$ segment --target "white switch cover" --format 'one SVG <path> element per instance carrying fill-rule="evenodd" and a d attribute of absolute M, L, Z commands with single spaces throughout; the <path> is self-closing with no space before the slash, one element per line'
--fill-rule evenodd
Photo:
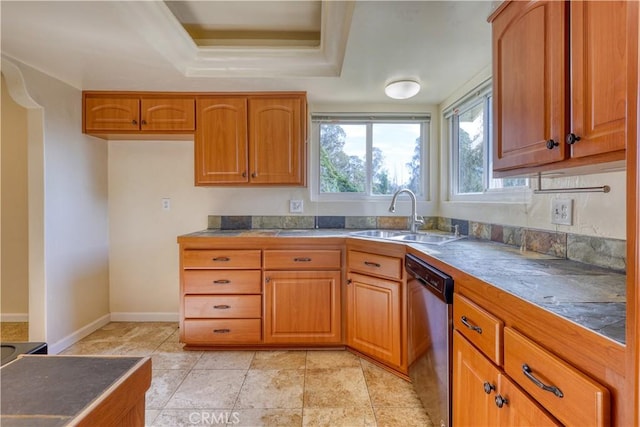
<path fill-rule="evenodd" d="M 171 208 L 171 199 L 169 198 L 163 198 L 161 199 L 162 205 L 162 210 L 169 211 Z"/>
<path fill-rule="evenodd" d="M 290 200 L 290 204 L 289 211 L 291 213 L 302 213 L 304 208 L 303 205 L 303 201 L 301 200 Z"/>
<path fill-rule="evenodd" d="M 551 221 L 553 224 L 566 225 L 572 225 L 573 215 L 573 199 L 553 199 L 552 202 L 552 210 Z"/>

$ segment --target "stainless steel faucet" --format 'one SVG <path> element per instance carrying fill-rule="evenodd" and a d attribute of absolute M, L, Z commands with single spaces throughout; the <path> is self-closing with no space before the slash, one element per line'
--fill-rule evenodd
<path fill-rule="evenodd" d="M 417 202 L 415 194 L 409 189 L 404 188 L 395 192 L 392 198 L 391 204 L 389 208 L 389 212 L 394 213 L 395 211 L 395 206 L 397 198 L 401 193 L 407 193 L 411 199 L 412 205 L 412 209 L 411 216 L 409 219 L 410 226 L 410 230 L 412 233 L 416 233 L 420 225 L 424 224 L 423 218 L 417 215 Z"/>

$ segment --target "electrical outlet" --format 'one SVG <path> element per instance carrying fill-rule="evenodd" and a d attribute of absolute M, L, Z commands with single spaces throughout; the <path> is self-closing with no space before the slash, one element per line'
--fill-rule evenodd
<path fill-rule="evenodd" d="M 573 215 L 573 199 L 553 199 L 552 202 L 551 224 L 568 225 L 572 225 Z"/>
<path fill-rule="evenodd" d="M 302 200 L 290 200 L 290 204 L 289 211 L 291 213 L 302 213 L 304 209 Z"/>
<path fill-rule="evenodd" d="M 161 199 L 162 205 L 162 210 L 169 211 L 171 208 L 171 199 L 169 198 L 163 198 Z"/>

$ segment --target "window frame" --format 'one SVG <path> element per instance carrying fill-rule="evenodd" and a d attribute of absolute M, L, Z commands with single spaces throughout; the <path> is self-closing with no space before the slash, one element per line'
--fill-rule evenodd
<path fill-rule="evenodd" d="M 446 109 L 442 115 L 443 126 L 446 130 L 445 140 L 449 151 L 448 195 L 450 201 L 460 201 L 513 202 L 517 203 L 529 200 L 532 194 L 530 179 L 526 178 L 526 184 L 522 186 L 504 187 L 491 187 L 492 180 L 500 178 L 493 178 L 493 146 L 494 140 L 493 123 L 493 95 L 491 78 L 476 87 Z M 454 117 L 459 113 L 463 113 L 482 103 L 484 103 L 483 114 L 484 131 L 483 139 L 488 142 L 483 145 L 483 192 L 463 193 L 458 192 L 459 184 L 459 150 L 457 132 L 459 128 L 456 124 Z"/>
<path fill-rule="evenodd" d="M 389 201 L 393 194 L 377 195 L 372 193 L 373 179 L 371 166 L 373 153 L 373 134 L 372 129 L 374 124 L 401 123 L 419 123 L 421 134 L 421 173 L 420 182 L 422 189 L 422 194 L 416 194 L 419 200 L 426 201 L 429 197 L 429 173 L 431 117 L 431 113 L 312 113 L 310 121 L 311 125 L 311 138 L 314 143 L 310 171 L 312 178 L 310 182 L 310 197 L 313 202 Z M 352 124 L 366 125 L 367 130 L 366 139 L 366 173 L 365 192 L 333 193 L 320 193 L 321 170 L 320 161 L 320 127 L 321 123 Z"/>

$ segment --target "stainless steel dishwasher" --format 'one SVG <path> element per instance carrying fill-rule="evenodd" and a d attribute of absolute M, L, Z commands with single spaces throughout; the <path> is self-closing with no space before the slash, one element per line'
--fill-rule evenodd
<path fill-rule="evenodd" d="M 410 349 L 409 374 L 417 394 L 435 426 L 451 427 L 451 389 L 452 367 L 452 316 L 453 278 L 430 265 L 423 260 L 411 254 L 405 256 L 405 265 L 409 278 L 410 308 L 409 319 L 411 332 L 409 339 Z"/>

